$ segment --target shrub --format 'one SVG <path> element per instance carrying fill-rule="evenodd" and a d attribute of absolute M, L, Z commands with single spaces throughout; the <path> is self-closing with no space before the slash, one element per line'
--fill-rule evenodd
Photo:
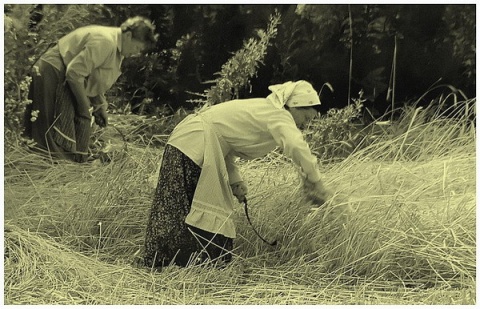
<path fill-rule="evenodd" d="M 356 147 L 362 140 L 364 136 L 361 132 L 362 124 L 356 123 L 355 120 L 358 120 L 361 114 L 364 100 L 361 92 L 359 98 L 355 99 L 353 103 L 341 109 L 333 108 L 329 109 L 326 114 L 317 119 L 313 120 L 307 129 L 306 138 L 310 145 L 313 153 L 317 155 L 322 161 L 334 161 L 338 159 L 342 159 L 346 157 L 354 151 Z"/>
<path fill-rule="evenodd" d="M 257 34 L 259 38 L 251 38 L 243 44 L 243 48 L 237 51 L 222 67 L 221 71 L 216 74 L 220 76 L 209 83 L 216 83 L 210 89 L 205 91 L 206 93 L 202 96 L 206 99 L 196 101 L 204 103 L 206 101 L 207 105 L 212 105 L 230 100 L 234 98 L 239 98 L 240 91 L 250 85 L 250 79 L 254 77 L 267 52 L 270 42 L 276 35 L 277 31 L 277 27 L 280 22 L 280 14 L 277 12 L 271 16 L 266 30 L 258 30 Z"/>

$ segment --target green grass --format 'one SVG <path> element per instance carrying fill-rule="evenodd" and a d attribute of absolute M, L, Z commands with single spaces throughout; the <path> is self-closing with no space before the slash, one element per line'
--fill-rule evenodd
<path fill-rule="evenodd" d="M 5 154 L 4 201 L 5 238 L 4 281 L 4 304 L 475 304 L 476 234 L 475 130 L 467 121 L 472 112 L 459 103 L 456 118 L 446 118 L 427 109 L 408 109 L 400 120 L 382 134 L 360 147 L 344 161 L 322 166 L 325 184 L 334 192 L 334 198 L 319 208 L 304 198 L 296 168 L 280 154 L 272 153 L 265 158 L 239 164 L 249 188 L 249 212 L 254 225 L 266 239 L 278 239 L 278 247 L 270 247 L 257 238 L 245 218 L 242 205 L 238 204 L 235 215 L 238 237 L 235 242 L 234 263 L 221 270 L 196 266 L 187 268 L 170 267 L 159 273 L 136 266 L 135 262 L 142 254 L 145 227 L 163 149 L 135 143 L 124 144 L 116 129 L 110 128 L 103 134 L 110 140 L 113 155 L 110 164 L 95 163 L 83 165 L 67 162 L 58 164 L 20 147 L 10 147 Z M 129 130 L 118 123 L 118 129 L 124 133 Z"/>

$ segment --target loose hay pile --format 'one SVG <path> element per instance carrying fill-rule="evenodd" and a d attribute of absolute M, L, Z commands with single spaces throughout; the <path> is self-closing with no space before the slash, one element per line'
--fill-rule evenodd
<path fill-rule="evenodd" d="M 401 162 L 381 163 L 361 162 L 353 158 L 333 167 L 325 173 L 326 184 L 338 194 L 348 194 L 348 203 L 342 199 L 337 204 L 334 199 L 321 207 L 315 208 L 304 199 L 300 190 L 294 191 L 286 185 L 267 186 L 259 184 L 251 187 L 263 187 L 272 198 L 266 198 L 266 191 L 251 200 L 252 216 L 263 234 L 280 240 L 280 257 L 272 259 L 273 265 L 300 258 L 322 264 L 326 272 L 385 280 L 396 280 L 405 284 L 419 286 L 423 285 L 434 286 L 439 283 L 458 285 L 457 278 L 461 284 L 470 284 L 474 278 L 475 267 L 475 171 L 471 168 L 475 163 L 475 157 L 456 157 L 419 164 Z M 249 242 L 242 241 L 242 252 L 256 255 L 265 251 L 264 245 L 249 231 L 248 225 L 242 226 Z M 352 209 L 349 213 L 344 210 L 345 203 Z M 291 175 L 293 171 L 285 167 L 285 174 Z M 275 170 L 273 177 L 279 177 L 279 171 Z"/>
<path fill-rule="evenodd" d="M 240 203 L 236 211 L 238 236 L 234 252 L 235 261 L 224 270 L 195 267 L 185 269 L 170 267 L 158 274 L 137 266 L 135 262 L 141 255 L 145 227 L 154 188 L 149 178 L 156 178 L 162 150 L 131 144 L 109 163 L 84 165 L 69 163 L 56 164 L 20 148 L 10 149 L 5 156 L 5 304 L 420 304 L 471 304 L 475 302 L 475 132 L 454 123 L 443 123 L 415 125 L 398 137 L 382 140 L 354 154 L 342 162 L 323 167 L 324 181 L 333 191 L 336 197 L 320 208 L 304 199 L 295 167 L 277 153 L 253 162 L 240 162 L 241 169 L 250 188 L 249 197 L 250 215 L 255 226 L 266 239 L 278 239 L 279 245 L 273 249 L 259 240 L 247 222 Z M 417 141 L 422 145 L 421 149 L 414 146 Z"/>

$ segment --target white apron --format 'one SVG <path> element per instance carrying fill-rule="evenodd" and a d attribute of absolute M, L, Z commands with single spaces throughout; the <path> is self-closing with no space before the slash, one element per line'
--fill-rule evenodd
<path fill-rule="evenodd" d="M 197 114 L 192 117 L 201 117 L 204 131 L 204 157 L 202 169 L 194 196 L 190 212 L 187 216 L 185 222 L 190 225 L 215 234 L 220 234 L 230 238 L 236 238 L 235 226 L 232 217 L 234 210 L 234 205 L 233 194 L 230 185 L 223 151 L 229 148 L 225 143 L 221 135 L 216 132 L 207 115 L 201 114 Z"/>

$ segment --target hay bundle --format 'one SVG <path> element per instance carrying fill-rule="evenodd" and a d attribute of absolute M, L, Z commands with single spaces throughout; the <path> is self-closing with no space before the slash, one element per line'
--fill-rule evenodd
<path fill-rule="evenodd" d="M 444 282 L 460 277 L 474 279 L 475 269 L 475 174 L 472 168 L 476 160 L 472 155 L 417 164 L 393 163 L 366 163 L 351 159 L 325 173 L 326 184 L 334 189 L 337 195 L 348 194 L 348 203 L 352 210 L 347 217 L 336 208 L 342 208 L 345 202 L 334 199 L 317 208 L 304 198 L 300 190 L 295 190 L 295 181 L 271 185 L 263 184 L 265 192 L 251 199 L 251 212 L 258 229 L 269 239 L 277 238 L 281 244 L 271 264 L 279 264 L 303 256 L 308 256 L 308 260 L 324 264 L 326 272 L 337 273 L 355 276 L 380 278 L 433 283 Z M 244 219 L 240 225 L 240 231 L 246 239 L 240 239 L 240 246 L 245 255 L 257 255 L 270 249 L 256 239 Z M 274 173 L 278 180 L 294 173 L 288 165 Z M 250 166 L 249 171 L 259 171 Z"/>
<path fill-rule="evenodd" d="M 107 254 L 115 259 L 121 256 L 132 256 L 139 248 L 143 242 L 143 232 L 151 202 L 153 189 L 148 180 L 148 175 L 153 175 L 161 155 L 161 149 L 134 147 L 130 145 L 127 152 L 113 164 L 78 164 L 71 162 L 53 163 L 37 154 L 31 154 L 20 148 L 7 154 L 6 160 L 5 183 L 5 219 L 7 223 L 46 234 L 83 253 Z"/>
<path fill-rule="evenodd" d="M 10 304 L 91 304 L 108 303 L 113 299 L 126 301 L 134 295 L 141 286 L 138 279 L 133 272 L 121 267 L 115 267 L 99 262 L 92 258 L 80 254 L 50 239 L 45 235 L 40 235 L 28 232 L 10 225 L 5 232 L 5 256 L 4 260 L 5 274 L 5 303 Z"/>

